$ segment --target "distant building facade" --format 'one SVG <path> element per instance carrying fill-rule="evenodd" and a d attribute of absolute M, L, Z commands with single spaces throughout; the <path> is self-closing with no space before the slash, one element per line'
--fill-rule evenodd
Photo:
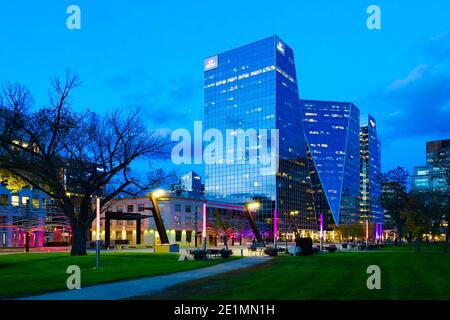
<path fill-rule="evenodd" d="M 447 191 L 450 187 L 447 182 L 445 176 L 450 170 L 450 139 L 443 140 L 429 141 L 426 144 L 426 165 L 414 167 L 413 171 L 413 175 L 411 175 L 411 191 L 417 191 L 427 192 L 430 191 Z"/>
<path fill-rule="evenodd" d="M 450 138 L 445 140 L 441 140 L 431 141 L 427 142 L 426 147 L 426 158 L 427 164 L 433 168 L 433 190 L 439 190 L 444 191 L 449 190 L 450 186 L 448 185 L 446 180 L 444 176 L 450 169 Z"/>
<path fill-rule="evenodd" d="M 201 199 L 204 195 L 204 185 L 200 175 L 193 171 L 189 171 L 181 176 L 179 183 L 173 185 L 171 190 L 179 196 L 184 196 L 182 197 Z"/>
<path fill-rule="evenodd" d="M 421 191 L 425 192 L 432 191 L 433 189 L 433 167 L 431 166 L 425 165 L 427 166 L 418 166 L 413 168 L 413 175 L 411 175 L 411 190 L 414 191 Z"/>

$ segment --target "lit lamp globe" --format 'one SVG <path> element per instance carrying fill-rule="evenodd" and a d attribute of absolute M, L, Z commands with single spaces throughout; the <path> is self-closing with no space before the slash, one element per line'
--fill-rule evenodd
<path fill-rule="evenodd" d="M 156 189 L 158 190 L 153 191 L 151 194 L 152 197 L 156 199 L 159 198 L 163 197 L 166 193 L 166 191 L 161 189 Z"/>
<path fill-rule="evenodd" d="M 258 210 L 260 207 L 260 203 L 256 202 L 251 202 L 247 204 L 247 209 L 251 211 Z"/>

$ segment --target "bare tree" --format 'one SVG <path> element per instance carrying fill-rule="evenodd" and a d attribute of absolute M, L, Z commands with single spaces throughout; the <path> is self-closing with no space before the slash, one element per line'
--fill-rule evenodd
<path fill-rule="evenodd" d="M 75 112 L 71 109 L 70 98 L 73 90 L 80 86 L 80 81 L 76 75 L 66 72 L 64 80 L 56 79 L 52 81 L 49 97 L 49 105 L 36 110 L 32 109 L 34 102 L 29 90 L 22 85 L 8 83 L 4 86 L 0 102 L 0 166 L 6 171 L 47 194 L 53 199 L 70 221 L 72 233 L 72 255 L 86 255 L 87 233 L 96 215 L 92 202 L 95 196 L 102 195 L 102 206 L 122 192 L 132 196 L 155 187 L 166 181 L 171 175 L 160 169 L 150 171 L 145 181 L 131 174 L 130 165 L 136 161 L 144 160 L 151 161 L 168 157 L 169 138 L 146 129 L 143 123 L 138 110 L 127 112 L 113 111 L 102 117 L 91 111 L 80 113 Z"/>
<path fill-rule="evenodd" d="M 408 173 L 406 169 L 401 167 L 398 167 L 385 173 L 382 178 L 382 193 L 380 199 L 382 206 L 390 216 L 397 230 L 398 234 L 399 243 L 400 245 L 406 226 L 405 212 L 407 205 L 408 194 L 407 189 Z"/>

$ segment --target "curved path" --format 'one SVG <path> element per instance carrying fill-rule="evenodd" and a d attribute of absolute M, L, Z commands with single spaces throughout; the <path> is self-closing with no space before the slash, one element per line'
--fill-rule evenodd
<path fill-rule="evenodd" d="M 123 299 L 153 294 L 163 290 L 173 285 L 206 277 L 214 276 L 219 274 L 253 266 L 259 264 L 267 262 L 271 257 L 264 256 L 262 257 L 247 257 L 236 260 L 230 262 L 222 263 L 209 267 L 180 272 L 171 274 L 118 282 L 90 286 L 76 290 L 68 290 L 24 298 L 20 300 L 114 300 Z"/>

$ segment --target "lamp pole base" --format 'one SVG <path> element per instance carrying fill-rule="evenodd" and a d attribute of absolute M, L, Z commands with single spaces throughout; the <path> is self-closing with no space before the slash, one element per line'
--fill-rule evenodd
<path fill-rule="evenodd" d="M 96 269 L 99 269 L 100 267 L 100 240 L 96 240 Z"/>

